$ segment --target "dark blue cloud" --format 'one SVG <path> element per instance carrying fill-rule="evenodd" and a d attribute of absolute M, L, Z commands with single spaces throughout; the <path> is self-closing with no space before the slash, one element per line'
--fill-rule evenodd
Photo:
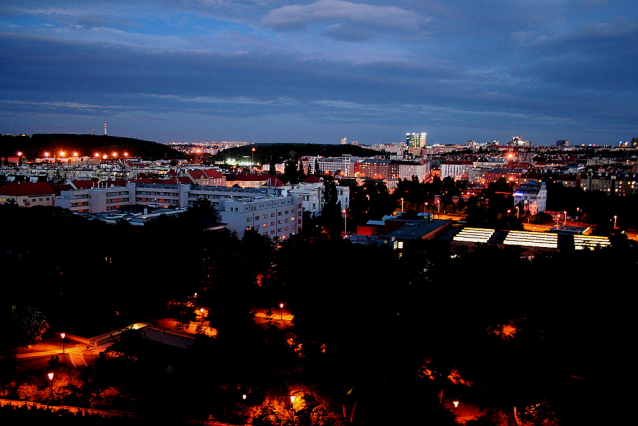
<path fill-rule="evenodd" d="M 6 0 L 0 8 L 0 127 L 2 132 L 29 133 L 87 128 L 105 121 L 118 122 L 120 131 L 161 141 L 181 140 L 246 139 L 256 142 L 297 141 L 305 128 L 315 142 L 336 142 L 343 136 L 366 143 L 399 141 L 405 131 L 427 131 L 429 141 L 443 143 L 505 139 L 517 133 L 537 143 L 552 143 L 559 138 L 585 143 L 608 143 L 638 135 L 635 122 L 638 26 L 635 18 L 637 6 L 628 1 L 537 1 L 524 4 L 503 0 L 478 3 L 458 0 L 424 2 L 371 0 L 364 2 L 337 0 L 255 2 L 202 0 L 127 2 L 71 1 L 58 8 L 47 1 L 17 2 Z"/>

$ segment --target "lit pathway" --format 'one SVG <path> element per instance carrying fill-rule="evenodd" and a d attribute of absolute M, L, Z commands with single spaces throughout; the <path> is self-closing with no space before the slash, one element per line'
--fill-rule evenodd
<path fill-rule="evenodd" d="M 68 359 L 71 364 L 75 367 L 87 366 L 87 364 L 82 353 L 85 349 L 85 346 L 81 344 L 66 344 L 64 350 L 64 356 L 62 345 L 45 341 L 37 343 L 30 348 L 19 350 L 16 356 L 18 361 L 37 358 L 50 358 L 56 356 Z"/>

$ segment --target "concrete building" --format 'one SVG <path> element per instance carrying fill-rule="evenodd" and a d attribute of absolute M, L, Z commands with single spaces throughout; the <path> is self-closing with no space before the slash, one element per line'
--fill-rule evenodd
<path fill-rule="evenodd" d="M 537 184 L 525 184 L 518 187 L 514 194 L 514 206 L 518 206 L 521 212 L 527 212 L 532 215 L 534 215 L 545 211 L 547 204 L 547 191 L 545 183 L 541 183 Z"/>
<path fill-rule="evenodd" d="M 394 160 L 390 162 L 389 169 L 389 178 L 396 179 L 404 179 L 411 180 L 415 175 L 419 181 L 423 181 L 426 176 L 427 165 L 412 161 Z"/>
<path fill-rule="evenodd" d="M 316 168 L 318 168 L 322 174 L 329 174 L 333 176 L 340 175 L 349 177 L 354 176 L 355 170 L 355 164 L 359 158 L 346 154 L 345 154 L 340 157 L 331 157 L 311 156 L 303 158 L 300 162 L 303 168 L 308 174 L 312 174 L 316 173 Z"/>
<path fill-rule="evenodd" d="M 455 180 L 469 180 L 470 171 L 473 167 L 473 161 L 447 161 L 442 163 L 440 167 L 441 171 L 441 180 L 447 177 L 451 177 Z"/>
<path fill-rule="evenodd" d="M 28 183 L 29 182 L 21 183 L 10 182 L 0 187 L 0 204 L 14 200 L 18 206 L 22 207 L 45 206 L 53 206 L 54 202 L 55 192 L 49 184 L 44 182 Z"/>
<path fill-rule="evenodd" d="M 362 177 L 367 177 L 373 179 L 382 179 L 390 177 L 390 162 L 393 160 L 377 159 L 366 159 L 358 163 L 358 170 L 355 170 L 355 176 Z"/>
<path fill-rule="evenodd" d="M 226 223 L 228 228 L 236 232 L 241 239 L 246 230 L 253 229 L 258 232 L 273 239 L 278 238 L 285 239 L 301 230 L 303 223 L 302 204 L 298 197 L 294 196 L 287 197 L 272 197 L 257 199 L 242 198 L 221 200 L 218 205 L 218 211 L 222 222 Z"/>
<path fill-rule="evenodd" d="M 297 196 L 302 204 L 303 211 L 309 211 L 314 216 L 320 215 L 324 206 L 324 184 L 322 180 L 315 176 L 311 176 L 298 185 L 294 185 L 286 192 L 290 195 Z M 348 209 L 350 201 L 350 187 L 346 186 L 336 185 L 338 200 L 342 209 Z"/>
<path fill-rule="evenodd" d="M 56 205 L 67 208 L 76 213 L 112 213 L 124 210 L 125 206 L 141 206 L 168 211 L 169 208 L 184 209 L 192 205 L 197 199 L 204 198 L 209 200 L 213 206 L 217 208 L 221 221 L 227 223 L 227 227 L 242 237 L 246 229 L 252 228 L 270 237 L 286 238 L 300 230 L 303 223 L 301 198 L 296 195 L 282 195 L 281 191 L 265 188 L 237 188 L 202 186 L 183 184 L 170 185 L 137 183 L 128 183 L 126 186 L 63 191 L 60 198 L 56 199 Z"/>
<path fill-rule="evenodd" d="M 580 177 L 580 187 L 586 191 L 601 191 L 611 195 L 612 194 L 621 196 L 625 196 L 638 194 L 638 174 L 621 172 L 615 173 L 611 172 L 603 173 L 595 173 L 591 171 Z"/>

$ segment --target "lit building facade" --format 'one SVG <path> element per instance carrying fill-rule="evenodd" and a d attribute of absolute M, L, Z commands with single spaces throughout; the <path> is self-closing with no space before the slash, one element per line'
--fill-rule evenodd
<path fill-rule="evenodd" d="M 527 212 L 532 215 L 534 215 L 545 211 L 547 203 L 547 191 L 545 183 L 541 183 L 537 184 L 525 184 L 518 187 L 514 194 L 514 205 L 519 207 L 523 211 Z"/>
<path fill-rule="evenodd" d="M 408 148 L 425 148 L 426 144 L 426 133 L 406 133 L 406 144 Z"/>

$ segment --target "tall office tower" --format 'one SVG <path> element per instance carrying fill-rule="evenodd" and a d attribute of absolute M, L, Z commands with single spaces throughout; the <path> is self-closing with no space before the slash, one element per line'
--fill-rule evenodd
<path fill-rule="evenodd" d="M 568 147 L 569 145 L 569 141 L 567 140 L 559 140 L 556 142 L 556 146 L 559 147 Z"/>
<path fill-rule="evenodd" d="M 341 145 L 346 145 L 347 143 L 347 138 L 341 138 Z"/>
<path fill-rule="evenodd" d="M 424 148 L 426 145 L 426 133 L 406 133 L 406 145 L 410 148 Z"/>

